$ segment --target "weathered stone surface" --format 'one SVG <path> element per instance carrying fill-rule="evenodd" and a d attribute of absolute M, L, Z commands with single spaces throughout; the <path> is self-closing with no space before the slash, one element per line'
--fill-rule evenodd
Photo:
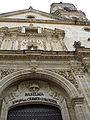
<path fill-rule="evenodd" d="M 78 19 L 71 20 L 72 15 L 81 17 L 86 19 L 85 15 L 81 12 L 76 9 L 72 4 L 65 4 L 59 3 L 64 10 L 69 10 L 67 14 L 70 19 L 65 19 L 65 11 L 62 11 L 63 17 L 60 18 L 60 10 L 56 10 L 58 5 L 59 4 L 52 4 L 52 8 L 51 12 L 55 11 L 54 15 L 46 13 L 36 10 L 31 7 L 29 9 L 8 13 L 0 15 L 0 120 L 7 120 L 8 110 L 13 107 L 28 104 L 42 104 L 49 105 L 57 107 L 61 110 L 62 118 L 64 120 L 90 120 L 90 42 L 88 39 L 90 36 L 89 28 L 90 30 L 90 22 L 86 21 L 78 21 Z M 63 8 L 67 6 L 70 9 Z M 33 19 L 30 18 L 33 17 Z"/>

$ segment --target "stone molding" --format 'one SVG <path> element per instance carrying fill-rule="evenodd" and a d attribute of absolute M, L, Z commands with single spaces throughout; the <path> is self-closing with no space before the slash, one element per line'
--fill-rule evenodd
<path fill-rule="evenodd" d="M 74 98 L 71 100 L 71 104 L 73 105 L 73 107 L 77 104 L 83 104 L 84 100 L 84 97 L 82 96 L 78 98 Z"/>
<path fill-rule="evenodd" d="M 52 60 L 50 59 L 57 60 L 69 60 L 67 61 L 72 60 L 76 60 L 80 61 L 84 59 L 83 58 L 87 57 L 90 58 L 90 49 L 84 48 L 85 49 L 81 48 L 83 49 L 78 49 L 75 51 L 67 51 L 69 52 L 65 51 L 51 51 L 35 50 L 0 50 L 0 60 L 5 60 L 3 59 L 7 60 L 5 59 L 10 60 L 10 59 L 13 60 L 23 60 L 21 59 L 26 60 L 34 59 L 37 60 Z"/>
<path fill-rule="evenodd" d="M 5 18 L 0 18 L 0 22 L 11 22 L 24 23 L 38 23 L 51 24 L 62 24 L 66 25 L 64 24 L 69 25 L 79 25 L 84 26 L 82 25 L 86 26 L 90 26 L 90 22 L 88 21 L 82 22 L 84 21 L 79 21 L 76 23 L 72 20 L 66 20 L 68 19 L 62 20 L 41 20 L 37 19 L 33 20 L 23 19 L 19 19 Z"/>

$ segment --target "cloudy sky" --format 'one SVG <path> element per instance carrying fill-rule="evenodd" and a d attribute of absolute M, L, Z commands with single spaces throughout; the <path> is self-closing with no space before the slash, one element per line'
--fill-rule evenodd
<path fill-rule="evenodd" d="M 49 12 L 50 10 L 50 4 L 55 3 L 53 2 L 59 3 L 60 1 L 60 0 L 4 0 L 0 0 L 0 13 L 5 13 L 6 12 L 18 10 L 22 9 L 26 9 L 30 7 L 28 6 L 31 6 L 35 9 L 40 10 L 45 12 Z M 65 3 L 63 2 L 68 3 L 72 3 L 80 10 L 81 10 L 86 13 L 87 18 L 90 20 L 90 0 L 61 0 L 62 1 L 61 2 Z"/>

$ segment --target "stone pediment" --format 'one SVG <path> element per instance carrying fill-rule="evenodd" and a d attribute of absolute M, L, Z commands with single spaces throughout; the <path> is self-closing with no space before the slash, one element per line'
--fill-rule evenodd
<path fill-rule="evenodd" d="M 20 10 L 6 13 L 0 14 L 0 18 L 6 18 L 19 19 L 36 19 L 49 20 L 55 20 L 56 18 L 56 17 L 48 13 L 44 12 L 34 9 L 30 6 L 29 9 Z"/>

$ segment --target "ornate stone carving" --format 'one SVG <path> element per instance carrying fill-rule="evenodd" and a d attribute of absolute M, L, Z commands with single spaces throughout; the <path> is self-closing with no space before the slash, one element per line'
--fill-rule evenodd
<path fill-rule="evenodd" d="M 48 92 L 49 95 L 53 98 L 57 100 L 60 100 L 60 102 L 63 101 L 64 97 L 63 99 L 63 95 L 62 97 L 59 92 L 55 91 L 50 88 Z"/>
<path fill-rule="evenodd" d="M 2 68 L 1 73 L 1 79 L 8 75 L 9 74 L 14 72 L 15 71 L 17 70 L 11 69 L 5 69 L 3 70 Z"/>
<path fill-rule="evenodd" d="M 32 83 L 31 85 L 30 83 L 29 90 L 33 92 L 38 92 L 40 88 L 38 84 L 36 83 Z"/>
<path fill-rule="evenodd" d="M 84 73 L 84 69 L 79 67 L 76 67 L 72 68 L 73 72 L 77 75 L 83 75 Z"/>
<path fill-rule="evenodd" d="M 35 66 L 31 66 L 31 72 L 34 73 L 37 71 L 37 67 L 38 67 L 36 64 Z"/>
<path fill-rule="evenodd" d="M 36 27 L 32 26 L 28 26 L 24 27 L 16 27 L 8 28 L 4 28 L 4 31 L 8 34 L 5 34 L 6 39 L 2 39 L 4 40 L 2 47 L 3 45 L 2 50 L 4 49 L 7 50 L 7 49 L 12 50 L 18 50 L 16 49 L 23 50 L 27 49 L 32 50 L 46 50 L 50 51 L 48 50 L 57 51 L 64 50 L 66 51 L 67 49 L 65 45 L 63 40 L 65 36 L 65 34 L 64 30 L 58 29 L 55 28 L 54 30 L 46 28 L 43 29 L 41 28 Z M 45 42 L 47 41 L 47 46 Z M 3 29 L 0 28 L 2 31 Z M 40 31 L 38 30 L 40 29 Z M 1 30 L 0 32 L 1 34 Z"/>
<path fill-rule="evenodd" d="M 21 82 L 18 86 L 18 92 L 22 93 L 22 90 L 24 92 L 25 91 L 38 92 L 40 88 L 39 84 L 36 82 L 34 82 L 30 81 L 32 82 L 28 81 L 23 81 L 25 82 Z"/>
<path fill-rule="evenodd" d="M 18 84 L 18 92 L 21 93 L 23 92 L 21 91 L 26 91 L 28 88 L 30 84 L 29 81 L 23 81 L 25 82 L 20 82 L 20 84 Z"/>
<path fill-rule="evenodd" d="M 4 98 L 5 99 L 3 99 L 6 104 L 8 104 L 9 101 L 11 101 L 16 98 L 17 94 L 16 95 L 18 88 L 19 87 L 15 86 L 11 88 L 11 89 Z"/>
<path fill-rule="evenodd" d="M 78 86 L 77 82 L 75 78 L 70 70 L 52 70 L 62 76 L 68 80 L 76 87 L 78 87 Z"/>
<path fill-rule="evenodd" d="M 21 49 L 27 49 L 28 41 L 29 40 L 22 40 L 20 47 L 21 45 Z"/>
<path fill-rule="evenodd" d="M 17 101 L 18 97 L 20 99 L 21 96 L 22 100 L 24 96 L 25 98 L 25 93 L 29 95 L 37 95 L 35 96 L 40 95 L 42 96 L 43 94 L 43 97 L 45 93 L 47 97 L 48 95 L 52 97 L 53 99 L 58 100 L 61 102 L 62 102 L 64 98 L 63 97 L 59 92 L 59 89 L 53 90 L 57 87 L 55 86 L 53 86 L 47 83 L 48 82 L 34 81 L 36 82 L 32 81 L 22 81 L 24 82 L 20 82 L 19 84 L 16 84 L 11 87 L 9 87 L 9 88 L 3 100 L 4 100 L 4 101 L 7 105 L 9 102 L 14 100 L 15 98 Z M 48 98 L 50 98 L 49 96 Z"/>

